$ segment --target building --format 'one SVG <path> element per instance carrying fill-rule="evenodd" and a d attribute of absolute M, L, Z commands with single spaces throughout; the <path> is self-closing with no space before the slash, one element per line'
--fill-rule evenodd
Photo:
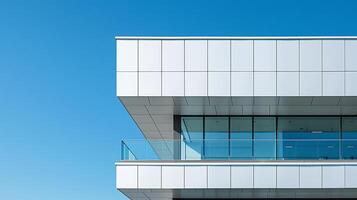
<path fill-rule="evenodd" d="M 122 160 L 116 163 L 116 188 L 132 199 L 231 198 L 342 198 L 357 197 L 357 37 L 117 37 L 117 96 L 141 130 L 147 140 L 123 140 L 122 145 Z"/>

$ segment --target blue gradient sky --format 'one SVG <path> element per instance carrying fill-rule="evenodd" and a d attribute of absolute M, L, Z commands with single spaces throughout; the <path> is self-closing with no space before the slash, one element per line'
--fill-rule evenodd
<path fill-rule="evenodd" d="M 0 199 L 13 200 L 80 200 L 109 200 L 126 199 L 115 188 L 115 175 L 114 162 L 120 158 L 120 139 L 125 138 L 141 138 L 140 133 L 115 96 L 115 35 L 160 35 L 164 36 L 183 35 L 249 36 L 258 35 L 357 35 L 357 1 L 278 0 L 274 1 L 250 0 L 245 1 L 203 0 L 152 1 L 76 0 L 43 0 L 0 0 Z"/>

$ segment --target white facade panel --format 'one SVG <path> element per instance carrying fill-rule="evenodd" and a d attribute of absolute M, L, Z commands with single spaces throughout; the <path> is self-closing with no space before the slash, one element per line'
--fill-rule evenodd
<path fill-rule="evenodd" d="M 357 51 L 357 40 L 251 40 L 161 40 L 117 40 L 117 72 L 117 96 L 208 96 L 323 96 L 357 96 L 357 83 L 356 79 L 357 67 L 357 59 L 355 55 Z M 300 74 L 287 72 L 297 72 L 300 67 Z M 201 72 L 201 74 L 189 73 L 190 72 Z M 178 72 L 176 74 L 165 72 Z M 254 73 L 249 73 L 254 69 Z M 162 74 L 151 73 L 156 72 Z"/>
<path fill-rule="evenodd" d="M 345 40 L 345 70 L 348 71 L 357 71 L 357 40 Z"/>
<path fill-rule="evenodd" d="M 254 188 L 276 188 L 276 166 L 254 166 Z"/>
<path fill-rule="evenodd" d="M 348 96 L 357 96 L 357 72 L 345 72 L 345 90 L 345 95 Z"/>
<path fill-rule="evenodd" d="M 160 96 L 161 94 L 161 72 L 139 72 L 139 96 Z"/>
<path fill-rule="evenodd" d="M 253 188 L 253 166 L 231 166 L 231 188 Z"/>
<path fill-rule="evenodd" d="M 276 96 L 276 72 L 254 72 L 254 96 Z"/>
<path fill-rule="evenodd" d="M 231 72 L 231 96 L 253 96 L 253 72 Z"/>
<path fill-rule="evenodd" d="M 208 43 L 208 71 L 230 71 L 230 40 L 209 40 Z"/>
<path fill-rule="evenodd" d="M 161 166 L 138 166 L 138 188 L 161 188 Z"/>
<path fill-rule="evenodd" d="M 320 40 L 301 40 L 300 43 L 300 71 L 322 71 L 322 41 Z"/>
<path fill-rule="evenodd" d="M 262 165 L 255 163 L 251 166 L 247 165 L 237 165 L 230 163 L 223 165 L 220 162 L 202 165 L 198 165 L 182 164 L 174 165 L 163 163 L 157 165 L 152 163 L 148 165 L 145 164 L 141 165 L 134 164 L 116 166 L 116 187 L 119 189 L 134 189 L 138 188 L 143 189 L 180 189 L 184 188 L 188 189 L 209 188 L 234 188 L 238 189 L 261 188 L 292 188 L 310 189 L 317 188 L 357 188 L 357 167 L 353 164 L 343 164 L 339 165 L 322 163 L 321 165 L 305 165 L 306 163 L 299 165 L 283 164 L 270 165 L 272 164 Z"/>
<path fill-rule="evenodd" d="M 165 96 L 184 96 L 184 72 L 162 72 L 162 95 Z"/>
<path fill-rule="evenodd" d="M 300 172 L 299 166 L 277 166 L 277 188 L 299 188 L 300 180 L 299 175 L 300 177 Z"/>
<path fill-rule="evenodd" d="M 344 96 L 344 72 L 323 72 L 323 96 Z"/>
<path fill-rule="evenodd" d="M 277 72 L 277 96 L 299 96 L 299 72 Z"/>
<path fill-rule="evenodd" d="M 208 188 L 230 188 L 231 175 L 230 172 L 230 166 L 208 166 Z"/>
<path fill-rule="evenodd" d="M 162 71 L 184 71 L 184 41 L 182 40 L 163 40 L 162 43 Z"/>
<path fill-rule="evenodd" d="M 116 187 L 119 188 L 123 188 L 127 189 L 136 188 L 138 187 L 137 178 L 137 173 L 138 167 L 136 166 L 117 166 L 116 169 Z"/>
<path fill-rule="evenodd" d="M 117 92 L 117 96 L 137 96 L 138 94 L 138 90 L 137 92 L 138 86 L 138 73 L 136 72 L 117 72 L 116 83 L 117 81 L 117 87 L 116 85 Z"/>
<path fill-rule="evenodd" d="M 355 165 L 353 166 L 346 166 L 345 169 L 345 187 L 348 188 L 357 188 L 357 166 Z"/>
<path fill-rule="evenodd" d="M 344 40 L 324 40 L 323 43 L 323 71 L 344 71 Z"/>
<path fill-rule="evenodd" d="M 323 166 L 322 169 L 323 174 L 322 178 L 323 182 L 322 187 L 325 188 L 343 188 L 344 186 L 344 179 L 345 175 L 344 170 L 344 166 Z"/>
<path fill-rule="evenodd" d="M 321 75 L 322 77 L 322 72 L 300 72 L 300 96 L 321 96 L 322 94 L 322 80 Z"/>
<path fill-rule="evenodd" d="M 322 186 L 322 167 L 320 166 L 300 166 L 300 188 L 321 188 Z"/>
<path fill-rule="evenodd" d="M 276 71 L 276 41 L 274 40 L 255 40 L 254 43 L 254 71 Z"/>
<path fill-rule="evenodd" d="M 139 43 L 139 71 L 161 71 L 161 40 L 140 40 Z"/>
<path fill-rule="evenodd" d="M 253 71 L 253 40 L 232 40 L 231 43 L 231 65 L 232 71 Z"/>
<path fill-rule="evenodd" d="M 185 71 L 207 71 L 207 41 L 205 40 L 186 40 L 185 43 Z"/>
<path fill-rule="evenodd" d="M 208 96 L 230 96 L 230 72 L 208 72 Z"/>
<path fill-rule="evenodd" d="M 207 166 L 185 166 L 185 188 L 207 188 Z"/>
<path fill-rule="evenodd" d="M 137 51 L 138 46 L 138 41 L 136 40 L 118 40 L 117 43 L 117 71 L 137 71 L 138 69 L 138 62 L 137 64 L 138 58 L 137 56 L 138 50 Z"/>
<path fill-rule="evenodd" d="M 185 96 L 207 96 L 207 72 L 185 72 Z"/>
<path fill-rule="evenodd" d="M 162 188 L 168 189 L 169 188 L 184 188 L 184 166 L 162 166 Z"/>
<path fill-rule="evenodd" d="M 277 71 L 299 71 L 299 41 L 297 40 L 278 40 L 277 43 Z"/>

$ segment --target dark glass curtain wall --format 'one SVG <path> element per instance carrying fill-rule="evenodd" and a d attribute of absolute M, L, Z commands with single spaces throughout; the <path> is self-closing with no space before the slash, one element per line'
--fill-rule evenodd
<path fill-rule="evenodd" d="M 357 159 L 357 117 L 348 116 L 344 117 L 338 116 L 270 116 L 266 117 L 232 116 L 181 116 L 181 155 L 182 159 L 193 160 L 197 159 L 252 160 L 310 160 L 343 159 Z"/>

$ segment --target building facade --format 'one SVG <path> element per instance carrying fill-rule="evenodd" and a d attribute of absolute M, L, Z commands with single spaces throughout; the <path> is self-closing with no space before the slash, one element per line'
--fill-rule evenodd
<path fill-rule="evenodd" d="M 117 37 L 117 96 L 142 132 L 146 140 L 122 140 L 122 159 L 116 163 L 116 188 L 132 199 L 234 198 L 348 198 L 357 197 L 357 37 Z"/>

